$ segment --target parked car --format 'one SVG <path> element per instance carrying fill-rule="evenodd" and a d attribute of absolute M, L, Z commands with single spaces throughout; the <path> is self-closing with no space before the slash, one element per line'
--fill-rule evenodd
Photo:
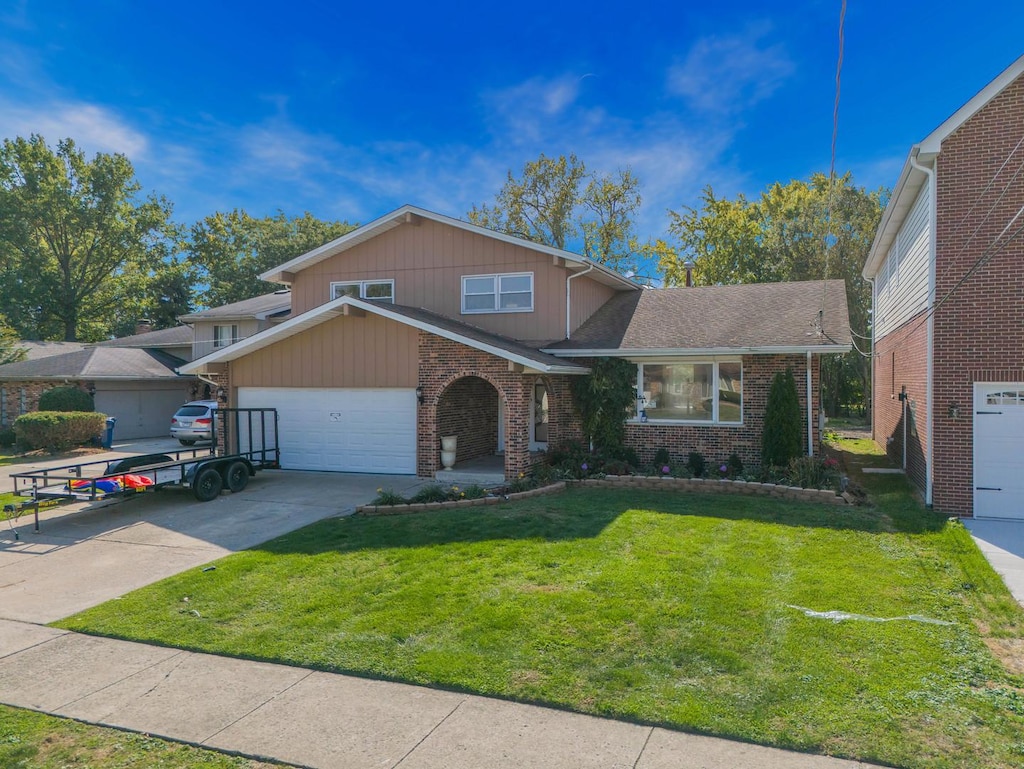
<path fill-rule="evenodd" d="M 186 403 L 178 409 L 171 419 L 170 436 L 179 440 L 182 445 L 190 446 L 201 440 L 212 440 L 213 416 L 214 412 L 217 408 L 217 401 L 211 400 L 200 400 Z"/>

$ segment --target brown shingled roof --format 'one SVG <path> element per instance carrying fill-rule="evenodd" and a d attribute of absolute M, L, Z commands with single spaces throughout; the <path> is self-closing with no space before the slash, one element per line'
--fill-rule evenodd
<path fill-rule="evenodd" d="M 26 380 L 31 379 L 169 379 L 177 378 L 176 368 L 186 362 L 162 351 L 136 348 L 92 347 L 77 351 L 34 360 L 28 360 L 0 366 L 0 379 Z"/>
<path fill-rule="evenodd" d="M 620 294 L 611 299 L 566 340 L 545 347 L 557 356 L 576 350 L 676 350 L 680 351 L 737 350 L 769 350 L 773 348 L 817 348 L 833 346 L 842 353 L 852 342 L 844 280 L 815 281 L 656 289 Z M 823 334 L 817 332 L 818 314 L 824 299 L 824 310 L 820 324 Z"/>

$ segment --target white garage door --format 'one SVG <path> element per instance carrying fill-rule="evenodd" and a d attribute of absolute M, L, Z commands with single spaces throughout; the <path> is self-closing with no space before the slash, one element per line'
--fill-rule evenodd
<path fill-rule="evenodd" d="M 978 517 L 1024 518 L 1024 383 L 985 383 L 975 385 L 974 434 L 974 515 Z"/>
<path fill-rule="evenodd" d="M 269 388 L 240 387 L 238 391 L 239 408 L 276 407 L 279 415 L 279 436 L 282 468 L 291 469 L 371 473 L 416 474 L 416 397 L 413 389 Z"/>

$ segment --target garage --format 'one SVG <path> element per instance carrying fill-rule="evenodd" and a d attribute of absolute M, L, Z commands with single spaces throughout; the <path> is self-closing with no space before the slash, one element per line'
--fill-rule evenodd
<path fill-rule="evenodd" d="M 181 404 L 188 400 L 191 378 L 186 382 L 182 380 L 166 382 L 114 381 L 96 381 L 94 401 L 96 411 L 116 418 L 115 440 L 156 437 L 169 435 L 171 417 Z"/>
<path fill-rule="evenodd" d="M 975 383 L 973 444 L 974 448 L 974 516 L 979 517 L 1024 519 L 1024 383 Z"/>
<path fill-rule="evenodd" d="M 272 407 L 278 410 L 281 465 L 286 469 L 415 475 L 416 471 L 416 398 L 414 389 L 398 388 L 331 388 L 239 387 L 237 404 L 242 408 Z"/>

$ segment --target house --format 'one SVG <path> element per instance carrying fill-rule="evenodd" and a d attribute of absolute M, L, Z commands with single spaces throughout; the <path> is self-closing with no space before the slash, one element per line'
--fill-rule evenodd
<path fill-rule="evenodd" d="M 943 514 L 1024 518 L 1024 241 L 1024 184 L 1020 177 L 1024 156 L 1024 60 L 1022 56 L 927 136 L 911 148 L 872 245 L 862 273 L 873 285 L 873 435 L 903 467 L 927 503 Z"/>
<path fill-rule="evenodd" d="M 0 427 L 9 427 L 18 416 L 37 409 L 39 397 L 46 389 L 72 384 L 92 393 L 97 411 L 117 418 L 116 435 L 121 439 L 152 437 L 168 434 L 170 417 L 181 404 L 195 395 L 199 382 L 196 378 L 177 375 L 176 368 L 187 361 L 191 353 L 193 331 L 188 325 L 141 333 L 92 345 L 77 343 L 47 343 L 31 345 L 26 360 L 0 366 Z"/>
<path fill-rule="evenodd" d="M 736 451 L 746 463 L 758 464 L 764 406 L 773 373 L 792 367 L 800 383 L 807 451 L 817 445 L 818 378 L 821 355 L 848 352 L 851 341 L 843 281 L 652 290 L 583 257 L 410 206 L 405 206 L 263 274 L 261 278 L 290 288 L 288 318 L 179 367 L 179 371 L 210 383 L 229 405 L 278 408 L 283 466 L 298 469 L 436 475 L 441 436 L 457 436 L 457 463 L 501 454 L 506 478 L 527 470 L 544 448 L 583 436 L 570 393 L 571 378 L 588 374 L 590 360 L 603 356 L 621 356 L 637 364 L 637 408 L 628 421 L 629 441 L 647 461 L 663 446 L 679 459 L 698 449 L 714 462 Z M 189 317 L 196 322 L 215 322 L 217 309 Z M 234 338 L 236 331 L 221 331 L 212 340 Z"/>
<path fill-rule="evenodd" d="M 286 319 L 290 312 L 290 290 L 284 289 L 261 296 L 185 315 L 179 316 L 178 321 L 191 325 L 193 329 L 192 347 L 187 359 L 191 360 L 205 356 L 216 350 L 239 341 Z"/>

